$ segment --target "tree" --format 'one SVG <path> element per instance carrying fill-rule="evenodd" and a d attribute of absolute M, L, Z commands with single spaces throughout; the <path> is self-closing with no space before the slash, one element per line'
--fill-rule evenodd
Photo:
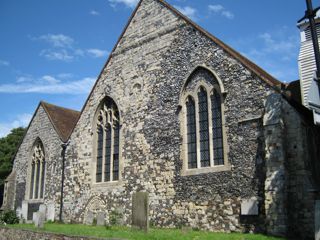
<path fill-rule="evenodd" d="M 13 158 L 22 139 L 26 130 L 25 128 L 19 127 L 20 128 L 15 128 L 11 130 L 11 131 L 6 137 L 0 138 L 0 185 L 3 185 L 4 181 L 6 178 L 10 173 L 12 169 L 13 162 Z"/>

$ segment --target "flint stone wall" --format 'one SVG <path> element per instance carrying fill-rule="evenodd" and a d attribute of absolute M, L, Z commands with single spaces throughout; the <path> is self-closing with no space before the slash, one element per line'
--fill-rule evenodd
<path fill-rule="evenodd" d="M 311 128 L 309 123 L 271 87 L 209 39 L 165 7 L 159 1 L 143 0 L 102 73 L 89 97 L 81 116 L 71 136 L 66 155 L 66 177 L 65 184 L 63 218 L 66 222 L 86 222 L 88 217 L 103 212 L 106 217 L 106 222 L 110 222 L 110 216 L 117 216 L 117 222 L 131 225 L 132 194 L 136 192 L 145 192 L 149 193 L 150 211 L 150 225 L 169 227 L 185 226 L 216 231 L 265 231 L 277 235 L 285 235 L 292 229 L 302 233 L 305 226 L 307 237 L 312 230 L 313 195 L 306 192 L 304 196 L 300 196 L 301 190 L 312 188 L 317 180 L 310 180 L 310 176 L 317 167 L 311 164 L 320 156 L 315 147 L 319 140 L 319 129 Z M 201 79 L 210 83 L 210 77 L 215 76 L 221 81 L 225 91 L 223 95 L 225 124 L 225 130 L 228 144 L 224 146 L 230 165 L 230 170 L 213 172 L 182 177 L 182 157 L 181 112 L 181 92 L 190 76 L 195 70 L 200 72 Z M 20 206 L 25 193 L 28 162 L 33 143 L 38 136 L 44 142 L 47 163 L 45 190 L 45 203 L 53 202 L 59 207 L 61 174 L 60 141 L 42 107 L 40 107 L 18 152 L 14 166 L 17 174 L 15 205 Z M 120 136 L 120 182 L 96 184 L 94 172 L 96 166 L 94 157 L 95 117 L 98 106 L 105 96 L 111 97 L 117 104 L 120 114 L 121 131 Z M 241 215 L 241 202 L 253 199 L 257 201 L 258 215 L 245 216 Z M 305 144 L 306 140 L 311 138 L 315 142 Z M 56 207 L 56 217 L 60 210 Z M 272 102 L 272 98 L 279 100 Z"/>
<path fill-rule="evenodd" d="M 71 137 L 70 145 L 67 150 L 66 193 L 64 215 L 65 221 L 83 221 L 91 199 L 98 198 L 105 204 L 106 217 L 119 208 L 123 209 L 123 219 L 126 224 L 131 224 L 131 199 L 134 192 L 141 191 L 148 192 L 150 199 L 150 223 L 157 226 L 172 227 L 182 225 L 197 227 L 203 229 L 225 231 L 262 230 L 264 215 L 264 145 L 262 119 L 265 97 L 274 90 L 226 53 L 209 39 L 165 8 L 158 1 L 145 0 L 140 6 L 126 32 L 119 43 L 90 96 L 79 121 Z M 180 130 L 179 96 L 187 79 L 197 66 L 204 66 L 214 72 L 221 80 L 227 93 L 224 101 L 225 105 L 226 132 L 228 144 L 227 149 L 231 170 L 191 176 L 181 176 L 182 160 L 180 155 L 182 140 Z M 100 101 L 106 96 L 112 97 L 118 105 L 121 118 L 121 158 L 122 162 L 121 179 L 118 184 L 95 185 L 93 172 L 95 167 L 93 162 L 94 116 Z M 251 218 L 240 218 L 241 200 L 253 197 L 259 200 L 259 216 Z"/>
<path fill-rule="evenodd" d="M 28 219 L 32 218 L 33 211 L 37 211 L 40 204 L 54 201 L 58 205 L 60 198 L 61 167 L 61 160 L 60 156 L 61 148 L 61 141 L 42 106 L 40 105 L 19 148 L 15 158 L 13 168 L 16 172 L 15 186 L 16 186 L 14 199 L 7 200 L 14 203 L 14 207 L 17 208 L 22 206 L 22 201 L 26 199 L 30 204 L 30 208 L 28 212 Z M 28 180 L 28 170 L 30 171 L 30 167 L 33 147 L 35 142 L 39 137 L 42 142 L 44 147 L 46 164 L 45 175 L 45 179 L 44 200 L 28 200 L 29 196 L 26 196 L 28 192 L 26 188 Z M 56 214 L 58 214 L 58 209 L 56 209 Z"/>

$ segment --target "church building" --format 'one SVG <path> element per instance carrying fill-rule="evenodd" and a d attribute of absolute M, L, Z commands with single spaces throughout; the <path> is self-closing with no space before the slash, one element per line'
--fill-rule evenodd
<path fill-rule="evenodd" d="M 320 150 L 320 129 L 313 124 L 312 112 L 301 104 L 300 87 L 298 82 L 288 84 L 280 82 L 248 59 L 203 29 L 162 0 L 141 0 L 138 4 L 110 55 L 84 105 L 80 112 L 41 102 L 36 110 L 14 158 L 13 171 L 6 181 L 3 209 L 15 209 L 25 221 L 32 221 L 33 215 L 42 206 L 47 208 L 47 220 L 58 220 L 61 215 L 63 221 L 90 224 L 91 219 L 101 213 L 105 214 L 106 222 L 110 221 L 110 216 L 117 214 L 120 225 L 132 225 L 132 197 L 135 192 L 146 192 L 149 199 L 149 221 L 152 226 L 171 228 L 183 226 L 212 231 L 239 232 L 258 232 L 282 236 L 293 235 L 305 239 L 314 237 L 314 216 L 315 202 L 319 197 Z"/>

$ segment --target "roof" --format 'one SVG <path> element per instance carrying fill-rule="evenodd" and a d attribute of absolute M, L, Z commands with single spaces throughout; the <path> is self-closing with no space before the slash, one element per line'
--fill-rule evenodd
<path fill-rule="evenodd" d="M 68 140 L 78 119 L 80 115 L 80 113 L 81 112 L 70 109 L 65 108 L 48 103 L 41 101 L 40 104 L 43 107 L 47 114 L 51 122 L 62 141 L 65 142 Z"/>

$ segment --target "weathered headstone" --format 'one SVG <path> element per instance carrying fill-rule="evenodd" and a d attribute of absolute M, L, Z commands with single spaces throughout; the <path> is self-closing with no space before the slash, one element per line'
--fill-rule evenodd
<path fill-rule="evenodd" d="M 39 212 L 40 212 L 45 216 L 46 216 L 47 208 L 45 204 L 41 204 L 39 207 Z"/>
<path fill-rule="evenodd" d="M 315 240 L 320 240 L 320 200 L 316 200 L 315 203 Z"/>
<path fill-rule="evenodd" d="M 97 219 L 96 217 L 97 221 L 97 225 L 100 226 L 104 226 L 105 224 L 105 213 L 103 212 L 98 212 L 97 215 Z"/>
<path fill-rule="evenodd" d="M 24 220 L 26 221 L 28 217 L 28 203 L 27 201 L 23 201 L 22 204 L 21 211 L 21 215 L 23 219 Z"/>
<path fill-rule="evenodd" d="M 21 218 L 21 207 L 17 207 L 16 212 L 16 216 L 18 216 L 21 221 L 22 216 Z"/>
<path fill-rule="evenodd" d="M 39 228 L 43 228 L 44 226 L 45 219 L 45 215 L 41 212 L 39 211 L 35 213 L 34 214 L 34 221 L 35 227 Z"/>
<path fill-rule="evenodd" d="M 149 225 L 149 204 L 148 193 L 144 192 L 138 192 L 133 194 L 132 199 L 132 227 L 147 231 L 148 231 Z"/>
<path fill-rule="evenodd" d="M 90 225 L 92 225 L 94 220 L 94 213 L 92 211 L 88 211 L 85 218 L 85 224 Z"/>
<path fill-rule="evenodd" d="M 241 215 L 258 215 L 258 201 L 255 199 L 243 199 L 241 205 Z"/>
<path fill-rule="evenodd" d="M 53 202 L 51 202 L 47 204 L 47 208 L 46 217 L 47 221 L 54 221 L 55 219 L 55 207 Z"/>
<path fill-rule="evenodd" d="M 32 221 L 34 224 L 37 220 L 37 216 L 38 218 L 37 213 L 38 212 L 33 212 L 32 215 Z"/>

